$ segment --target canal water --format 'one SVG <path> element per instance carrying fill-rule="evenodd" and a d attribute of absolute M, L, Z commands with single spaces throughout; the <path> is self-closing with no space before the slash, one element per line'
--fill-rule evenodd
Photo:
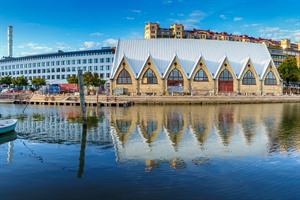
<path fill-rule="evenodd" d="M 80 107 L 39 106 L 30 104 L 22 115 L 24 105 L 0 104 L 0 112 L 3 118 L 19 118 L 16 132 L 0 136 L 0 200 L 27 199 L 129 199 L 292 199 L 300 199 L 300 104 L 264 104 L 242 105 L 172 106 L 155 106 L 109 107 L 88 107 L 88 129 L 83 129 L 81 125 Z"/>

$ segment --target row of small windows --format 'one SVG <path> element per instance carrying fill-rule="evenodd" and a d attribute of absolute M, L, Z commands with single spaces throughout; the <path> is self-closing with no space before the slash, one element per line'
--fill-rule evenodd
<path fill-rule="evenodd" d="M 105 66 L 90 66 L 76 67 L 54 68 L 49 68 L 37 69 L 38 71 L 42 70 L 44 73 L 46 69 L 49 72 L 51 69 L 51 72 L 70 71 L 75 71 L 76 69 L 80 69 L 80 68 L 84 70 L 88 70 L 87 69 L 91 71 L 93 70 L 96 71 L 100 70 L 101 71 L 106 70 L 110 70 L 111 68 L 110 64 Z M 6 72 L 6 73 L 10 73 L 15 71 L 8 71 L 10 72 Z M 36 71 L 35 69 L 34 71 Z"/>
<path fill-rule="evenodd" d="M 46 79 L 47 80 L 60 80 L 65 79 L 72 76 L 73 75 L 78 75 L 76 74 L 64 74 L 60 75 L 51 75 L 35 76 L 29 76 L 24 78 L 31 80 L 34 78 L 38 78 L 37 77 Z M 106 78 L 107 80 L 110 76 L 110 73 L 99 73 L 99 77 L 102 79 Z"/>
<path fill-rule="evenodd" d="M 2 61 L 5 62 L 14 62 L 34 60 L 40 60 L 47 59 L 60 58 L 71 57 L 88 56 L 101 55 L 105 55 L 114 54 L 114 52 L 112 51 L 103 51 L 103 52 L 85 53 L 66 54 L 49 55 L 45 56 L 39 56 L 25 57 L 12 60 L 6 61 Z"/>
<path fill-rule="evenodd" d="M 144 73 L 142 80 L 142 84 L 156 84 L 158 83 L 157 78 L 153 70 L 149 69 Z M 127 70 L 123 69 L 120 73 L 117 79 L 117 83 L 120 84 L 131 84 L 132 82 L 131 77 Z M 256 81 L 254 75 L 249 69 L 245 74 L 242 80 L 242 84 L 247 85 L 256 85 Z M 179 70 L 175 69 L 174 70 L 173 69 L 169 75 L 168 80 L 169 81 L 183 81 L 183 77 Z M 208 81 L 208 77 L 206 73 L 201 69 L 195 74 L 194 81 Z M 265 85 L 276 85 L 277 83 L 276 79 L 273 73 L 269 72 L 266 77 L 264 81 Z M 219 81 L 233 81 L 233 78 L 231 74 L 228 70 L 224 70 L 220 75 L 219 77 Z"/>
<path fill-rule="evenodd" d="M 105 66 L 93 66 L 75 67 L 57 68 L 38 69 L 23 70 L 17 71 L 1 72 L 2 77 L 3 76 L 10 75 L 29 74 L 34 73 L 32 74 L 41 73 L 48 73 L 65 72 L 75 72 L 80 69 L 81 69 L 84 71 L 104 71 L 102 70 L 110 71 L 111 67 L 112 66 L 109 65 Z"/>
<path fill-rule="evenodd" d="M 94 59 L 79 59 L 75 60 L 57 61 L 40 62 L 36 63 L 20 64 L 13 65 L 1 66 L 1 70 L 20 69 L 24 68 L 37 67 L 54 66 L 67 65 L 84 64 L 103 63 L 108 63 L 113 62 L 113 58 L 99 58 L 101 59 L 96 58 Z"/>

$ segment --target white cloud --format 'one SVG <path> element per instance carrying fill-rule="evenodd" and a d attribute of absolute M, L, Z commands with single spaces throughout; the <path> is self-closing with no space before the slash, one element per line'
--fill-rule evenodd
<path fill-rule="evenodd" d="M 279 27 L 266 27 L 258 31 L 261 32 L 265 33 L 268 32 L 278 32 L 279 31 Z"/>
<path fill-rule="evenodd" d="M 220 18 L 225 19 L 226 19 L 228 18 L 224 15 L 220 15 Z"/>
<path fill-rule="evenodd" d="M 86 48 L 92 48 L 100 45 L 100 43 L 98 43 L 91 41 L 86 41 L 83 43 Z"/>
<path fill-rule="evenodd" d="M 201 16 L 202 17 L 206 15 L 204 12 L 197 10 L 193 11 L 192 14 L 191 12 L 189 16 L 192 17 L 200 17 Z"/>
<path fill-rule="evenodd" d="M 184 16 L 184 15 L 185 14 L 181 13 L 176 14 L 181 17 Z"/>
<path fill-rule="evenodd" d="M 282 39 L 287 38 L 291 39 L 292 43 L 294 41 L 299 41 L 300 39 L 300 31 L 299 29 L 295 30 L 280 29 L 279 27 L 263 27 L 257 31 L 261 33 L 261 37 L 278 41 Z"/>
<path fill-rule="evenodd" d="M 130 12 L 137 13 L 141 13 L 143 11 L 139 10 L 133 10 Z"/>
<path fill-rule="evenodd" d="M 99 32 L 93 32 L 95 33 L 91 33 L 90 36 L 102 36 L 103 34 Z"/>
<path fill-rule="evenodd" d="M 237 31 L 232 33 L 234 35 L 241 35 L 241 32 Z"/>
<path fill-rule="evenodd" d="M 130 17 L 126 17 L 127 20 L 134 20 L 136 18 Z"/>
<path fill-rule="evenodd" d="M 111 39 L 108 39 L 103 42 L 103 46 L 115 46 L 117 44 L 118 40 L 110 38 Z"/>
<path fill-rule="evenodd" d="M 163 4 L 166 4 L 167 5 L 172 3 L 174 1 L 170 0 L 163 0 Z"/>
<path fill-rule="evenodd" d="M 246 24 L 242 26 L 242 28 L 255 27 L 259 26 L 261 24 Z"/>
<path fill-rule="evenodd" d="M 57 42 L 56 45 L 56 49 L 63 50 L 70 49 L 72 48 L 65 43 L 63 42 Z"/>
<path fill-rule="evenodd" d="M 244 19 L 240 17 L 234 17 L 233 21 L 240 21 Z"/>
<path fill-rule="evenodd" d="M 51 51 L 54 49 L 45 45 L 43 45 L 32 43 L 28 43 L 26 46 L 32 49 L 37 50 L 47 51 Z"/>

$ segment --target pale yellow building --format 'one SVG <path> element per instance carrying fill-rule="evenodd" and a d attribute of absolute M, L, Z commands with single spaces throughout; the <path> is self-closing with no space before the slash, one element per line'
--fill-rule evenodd
<path fill-rule="evenodd" d="M 264 95 L 269 94 L 278 95 L 282 95 L 282 81 L 273 62 L 266 45 L 262 44 L 210 40 L 176 39 L 151 39 L 143 40 L 119 40 L 118 43 L 111 75 L 110 84 L 111 94 L 117 94 L 124 93 L 134 95 L 152 94 L 161 95 L 180 93 L 199 95 L 242 94 L 249 95 Z"/>

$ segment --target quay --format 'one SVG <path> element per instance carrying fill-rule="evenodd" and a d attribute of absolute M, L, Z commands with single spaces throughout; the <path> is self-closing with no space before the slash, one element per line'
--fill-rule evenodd
<path fill-rule="evenodd" d="M 117 96 L 111 95 L 110 96 L 104 95 L 85 95 L 85 105 L 88 106 L 121 107 L 126 107 L 131 106 L 135 104 L 152 105 L 177 105 L 181 104 L 190 105 L 222 104 L 247 104 L 270 103 L 300 103 L 300 96 L 291 94 L 292 95 L 271 96 L 273 95 L 260 96 L 230 95 L 208 96 L 175 95 L 174 96 L 170 95 L 141 95 L 143 96 L 134 95 L 130 96 L 126 95 L 121 95 Z M 45 95 L 36 94 L 32 95 L 23 96 L 21 95 L 12 97 L 8 99 L 4 99 L 0 97 L 0 103 L 28 104 L 35 105 L 44 105 L 67 106 L 80 106 L 79 97 L 78 95 L 65 94 L 57 95 Z"/>

